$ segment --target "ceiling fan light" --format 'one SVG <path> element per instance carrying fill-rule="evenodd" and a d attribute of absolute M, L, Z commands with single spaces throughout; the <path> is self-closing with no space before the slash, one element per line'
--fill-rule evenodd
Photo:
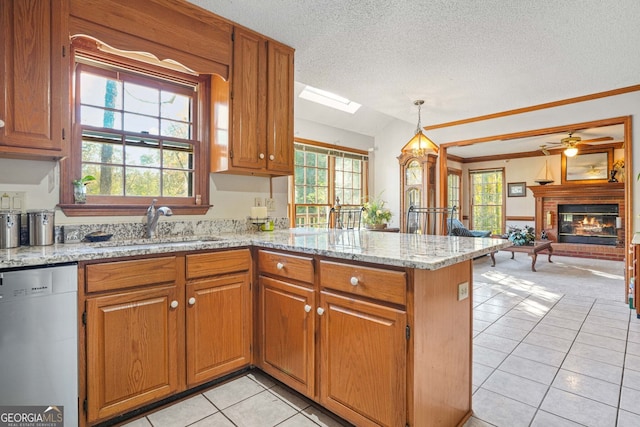
<path fill-rule="evenodd" d="M 564 150 L 564 152 L 565 156 L 569 157 L 573 157 L 578 153 L 578 149 L 575 147 L 568 147 L 568 148 Z"/>

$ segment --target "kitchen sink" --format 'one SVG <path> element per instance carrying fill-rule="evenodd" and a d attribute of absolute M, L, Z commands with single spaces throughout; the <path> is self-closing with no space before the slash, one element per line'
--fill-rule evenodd
<path fill-rule="evenodd" d="M 123 240 L 112 240 L 92 243 L 88 242 L 86 244 L 96 247 L 116 247 L 120 246 L 124 247 L 133 246 L 181 246 L 191 244 L 220 241 L 225 239 L 218 236 L 171 236 L 167 237 L 146 238 Z"/>

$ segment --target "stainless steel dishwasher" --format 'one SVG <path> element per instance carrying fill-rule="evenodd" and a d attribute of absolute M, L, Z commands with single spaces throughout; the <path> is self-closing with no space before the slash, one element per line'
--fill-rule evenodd
<path fill-rule="evenodd" d="M 78 365 L 77 361 L 78 347 L 77 324 L 77 264 L 37 268 L 0 270 L 0 406 L 11 405 L 64 406 L 64 427 L 78 426 Z"/>

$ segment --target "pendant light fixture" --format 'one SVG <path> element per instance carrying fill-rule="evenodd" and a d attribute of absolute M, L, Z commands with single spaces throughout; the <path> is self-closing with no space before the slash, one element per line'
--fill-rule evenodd
<path fill-rule="evenodd" d="M 423 156 L 432 152 L 437 154 L 440 148 L 422 132 L 421 121 L 421 107 L 424 103 L 424 100 L 414 100 L 414 105 L 418 106 L 418 122 L 415 135 L 413 137 L 404 147 L 411 149 L 413 155 L 418 157 Z"/>

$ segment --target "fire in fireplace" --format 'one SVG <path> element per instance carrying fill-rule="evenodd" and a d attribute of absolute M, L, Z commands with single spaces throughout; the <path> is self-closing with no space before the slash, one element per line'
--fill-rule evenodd
<path fill-rule="evenodd" d="M 558 241 L 568 243 L 581 243 L 586 244 L 609 245 L 615 246 L 617 242 L 616 221 L 619 212 L 617 204 L 568 204 L 564 205 L 558 205 Z"/>

